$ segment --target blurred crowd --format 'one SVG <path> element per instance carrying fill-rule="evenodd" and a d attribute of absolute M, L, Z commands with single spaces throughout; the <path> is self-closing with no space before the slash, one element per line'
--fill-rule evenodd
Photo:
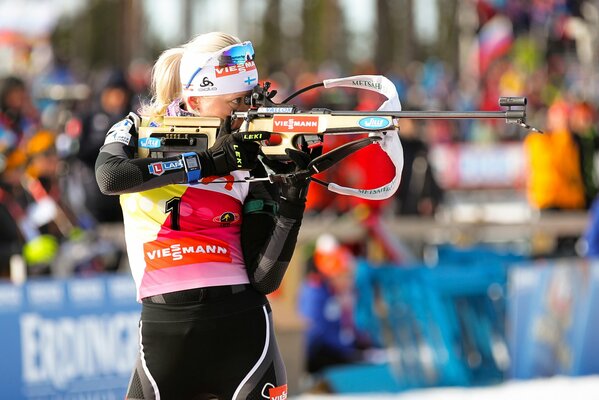
<path fill-rule="evenodd" d="M 11 275 L 10 267 L 15 265 L 13 255 L 21 255 L 26 266 L 26 275 L 51 275 L 61 276 L 115 270 L 119 267 L 122 256 L 121 244 L 98 238 L 98 228 L 101 224 L 118 223 L 123 221 L 117 197 L 102 196 L 95 182 L 94 171 L 95 159 L 108 129 L 130 111 L 135 94 L 130 79 L 124 72 L 111 71 L 103 76 L 98 90 L 88 97 L 89 87 L 78 83 L 63 70 L 42 80 L 29 82 L 17 76 L 6 76 L 0 82 L 0 181 L 1 205 L 0 276 Z"/>
<path fill-rule="evenodd" d="M 356 213 L 365 209 L 374 214 L 433 216 L 443 204 L 445 189 L 435 170 L 430 150 L 439 144 L 490 143 L 522 142 L 528 165 L 527 194 L 532 207 L 542 209 L 588 209 L 595 199 L 598 188 L 596 159 L 599 89 L 599 66 L 596 47 L 589 49 L 585 40 L 597 45 L 596 7 L 588 7 L 587 1 L 549 1 L 478 1 L 478 45 L 462 56 L 468 61 L 460 71 L 435 58 L 395 66 L 390 70 L 380 70 L 374 63 L 364 62 L 345 69 L 330 61 L 315 69 L 296 59 L 278 68 L 268 65 L 268 56 L 259 57 L 262 79 L 271 81 L 279 93 L 274 99 L 280 101 L 296 90 L 325 79 L 360 74 L 383 74 L 394 82 L 405 110 L 499 110 L 499 96 L 527 96 L 528 123 L 545 131 L 542 135 L 499 121 L 401 120 L 400 126 L 405 162 L 400 189 L 390 200 L 374 202 L 333 194 L 313 184 L 308 201 L 308 215 Z M 0 275 L 9 276 L 12 255 L 22 255 L 29 274 L 66 274 L 118 269 L 122 259 L 122 247 L 98 237 L 98 227 L 108 224 L 119 224 L 122 218 L 117 198 L 101 195 L 94 180 L 94 162 L 108 128 L 147 99 L 152 62 L 136 60 L 127 70 L 90 71 L 86 76 L 77 76 L 59 59 L 44 73 L 36 77 L 3 76 L 0 80 L 0 239 Z M 393 177 L 393 166 L 378 146 L 369 146 L 317 177 L 347 186 L 363 188 L 378 187 Z M 293 101 L 301 108 L 325 107 L 338 110 L 376 110 L 382 100 L 368 91 L 315 89 L 299 96 Z M 325 138 L 325 151 L 355 138 L 335 136 Z M 86 249 L 78 252 L 77 261 L 55 267 L 62 253 L 75 254 L 73 248 Z M 106 247 L 85 245 L 101 239 Z"/>

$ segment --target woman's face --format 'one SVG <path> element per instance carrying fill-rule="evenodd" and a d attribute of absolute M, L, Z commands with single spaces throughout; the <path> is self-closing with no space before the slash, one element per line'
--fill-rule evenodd
<path fill-rule="evenodd" d="M 249 106 L 244 103 L 244 97 L 250 94 L 250 91 L 244 91 L 230 94 L 202 97 L 196 96 L 188 97 L 187 102 L 189 111 L 194 112 L 204 117 L 217 117 L 223 119 L 231 115 L 232 112 L 249 110 Z"/>

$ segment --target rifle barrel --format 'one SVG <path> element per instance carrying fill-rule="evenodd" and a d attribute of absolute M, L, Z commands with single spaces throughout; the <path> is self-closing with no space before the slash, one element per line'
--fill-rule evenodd
<path fill-rule="evenodd" d="M 482 119 L 505 118 L 509 117 L 506 111 L 474 111 L 466 112 L 444 111 L 384 111 L 331 111 L 330 115 L 337 116 L 380 116 L 384 115 L 396 118 L 421 119 Z M 522 110 L 522 118 L 526 115 Z M 517 110 L 512 110 L 513 112 Z"/>

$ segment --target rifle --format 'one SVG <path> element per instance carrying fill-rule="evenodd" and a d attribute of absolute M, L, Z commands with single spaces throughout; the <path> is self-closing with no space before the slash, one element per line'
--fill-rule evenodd
<path fill-rule="evenodd" d="M 260 141 L 263 156 L 271 160 L 286 162 L 290 160 L 286 150 L 291 149 L 305 150 L 322 145 L 324 135 L 368 134 L 368 137 L 352 141 L 315 158 L 303 172 L 291 174 L 277 174 L 266 166 L 269 173 L 267 178 L 249 178 L 248 181 L 266 180 L 272 182 L 288 182 L 299 177 L 307 177 L 336 193 L 377 200 L 388 198 L 397 190 L 403 167 L 403 153 L 397 132 L 399 128 L 398 122 L 401 118 L 422 119 L 504 119 L 507 124 L 515 124 L 529 130 L 541 132 L 526 123 L 526 109 L 527 99 L 523 97 L 500 97 L 499 106 L 508 108 L 502 111 L 474 111 L 466 112 L 444 111 L 402 111 L 396 89 L 392 82 L 383 76 L 363 75 L 325 80 L 297 91 L 280 103 L 273 102 L 276 91 L 270 91 L 270 82 L 256 86 L 244 100 L 250 110 L 241 112 L 232 112 L 231 121 L 242 120 L 241 130 L 244 140 Z M 165 117 L 160 126 L 147 126 L 140 128 L 139 157 L 160 157 L 170 153 L 205 150 L 214 144 L 219 128 L 223 122 L 219 118 L 196 117 Z M 365 190 L 344 187 L 315 179 L 312 175 L 322 172 L 354 152 L 370 144 L 379 144 L 395 164 L 396 176 L 390 183 L 379 188 Z M 373 91 L 388 98 L 377 111 L 339 111 L 322 108 L 316 108 L 305 111 L 288 102 L 299 94 L 317 87 L 348 87 Z"/>

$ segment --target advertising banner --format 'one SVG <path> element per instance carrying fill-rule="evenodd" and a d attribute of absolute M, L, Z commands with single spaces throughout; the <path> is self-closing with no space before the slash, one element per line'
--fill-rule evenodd
<path fill-rule="evenodd" d="M 0 398 L 14 400 L 24 399 L 47 400 L 103 400 L 124 398 L 126 389 L 138 349 L 138 326 L 140 306 L 135 300 L 135 285 L 130 275 L 107 275 L 97 277 L 56 280 L 32 280 L 20 286 L 0 282 L 0 328 L 2 332 L 0 345 Z"/>

